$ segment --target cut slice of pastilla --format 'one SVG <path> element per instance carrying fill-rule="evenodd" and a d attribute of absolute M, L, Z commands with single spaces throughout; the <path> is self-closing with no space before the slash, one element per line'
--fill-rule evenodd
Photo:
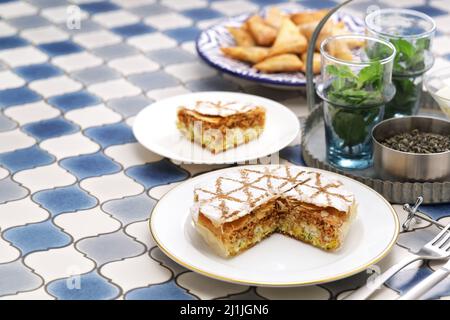
<path fill-rule="evenodd" d="M 255 40 L 258 45 L 263 46 L 269 46 L 273 44 L 277 35 L 277 32 L 275 28 L 269 25 L 259 16 L 256 15 L 249 18 L 246 23 L 249 30 L 251 34 Z"/>
<path fill-rule="evenodd" d="M 257 63 L 263 60 L 267 57 L 269 50 L 268 48 L 260 47 L 225 47 L 220 49 L 224 54 L 234 59 L 247 62 L 253 63 Z"/>
<path fill-rule="evenodd" d="M 270 56 L 274 56 L 279 54 L 290 53 L 295 53 L 300 54 L 306 51 L 307 47 L 307 39 L 300 32 L 298 28 L 292 21 L 288 19 L 284 19 L 280 28 L 274 44 L 270 49 L 269 54 Z"/>
<path fill-rule="evenodd" d="M 293 54 L 281 54 L 281 55 L 270 57 L 258 63 L 254 66 L 257 70 L 262 71 L 267 73 L 282 72 L 291 72 L 302 71 L 303 67 L 303 63 L 297 55 Z"/>
<path fill-rule="evenodd" d="M 228 30 L 232 35 L 238 46 L 245 47 L 250 47 L 255 46 L 255 42 L 251 35 L 246 29 L 234 27 L 227 27 Z"/>

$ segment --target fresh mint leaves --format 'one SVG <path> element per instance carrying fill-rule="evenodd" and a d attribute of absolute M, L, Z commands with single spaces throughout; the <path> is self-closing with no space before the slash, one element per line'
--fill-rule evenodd
<path fill-rule="evenodd" d="M 421 71 L 425 69 L 425 51 L 429 48 L 430 44 L 430 40 L 428 38 L 424 38 L 416 40 L 415 45 L 404 39 L 400 38 L 398 39 L 390 39 L 390 41 L 394 46 L 396 48 L 397 52 L 396 56 L 394 60 L 394 65 L 393 69 L 395 74 L 405 74 L 403 73 L 411 74 Z"/>

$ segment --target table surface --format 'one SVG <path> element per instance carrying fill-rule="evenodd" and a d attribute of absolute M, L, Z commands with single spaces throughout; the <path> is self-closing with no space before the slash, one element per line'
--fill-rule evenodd
<path fill-rule="evenodd" d="M 283 298 L 304 299 L 338 299 L 366 282 L 371 273 L 367 271 L 337 282 L 314 286 L 282 289 L 242 286 L 209 279 L 177 265 L 163 254 L 152 239 L 148 227 L 148 218 L 152 208 L 162 195 L 183 180 L 222 166 L 179 165 L 145 150 L 136 142 L 130 127 L 137 112 L 152 102 L 165 97 L 193 91 L 212 90 L 242 91 L 271 98 L 289 106 L 300 117 L 307 115 L 304 97 L 299 92 L 270 89 L 246 82 L 234 82 L 202 63 L 196 55 L 194 41 L 200 30 L 228 16 L 255 11 L 261 6 L 276 4 L 282 0 L 243 0 L 221 1 L 191 0 L 119 0 L 108 2 L 46 0 L 0 1 L 0 298 L 5 299 L 269 299 Z M 436 59 L 435 68 L 450 65 L 450 9 L 447 0 L 387 0 L 383 1 L 360 1 L 346 10 L 361 17 L 369 5 L 382 7 L 401 6 L 421 10 L 435 18 L 438 29 L 434 44 Z M 415 264 L 399 273 L 377 292 L 373 298 L 393 299 L 438 267 L 436 263 Z M 393 252 L 370 270 L 379 272 L 407 255 L 437 230 L 422 222 L 411 232 L 402 233 Z M 280 152 L 281 163 L 302 164 L 298 140 Z M 450 223 L 450 204 L 422 207 L 430 216 L 445 223 Z M 429 293 L 426 298 L 450 298 L 450 279 L 446 279 Z M 298 3 L 307 8 L 329 7 L 336 3 L 330 0 L 319 1 L 305 0 Z M 406 218 L 400 206 L 395 205 L 400 218 Z"/>

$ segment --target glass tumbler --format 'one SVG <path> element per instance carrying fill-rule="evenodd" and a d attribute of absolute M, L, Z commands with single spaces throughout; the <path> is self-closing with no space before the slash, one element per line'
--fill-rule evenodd
<path fill-rule="evenodd" d="M 372 150 L 371 131 L 374 126 L 383 119 L 385 104 L 391 100 L 395 92 L 395 88 L 392 83 L 392 69 L 396 50 L 392 44 L 381 39 L 362 35 L 342 35 L 326 38 L 321 45 L 321 80 L 316 89 L 317 93 L 323 101 L 327 157 L 327 161 L 333 166 L 344 169 L 363 169 L 372 165 Z"/>
<path fill-rule="evenodd" d="M 434 20 L 426 14 L 413 10 L 392 8 L 375 11 L 367 15 L 365 21 L 368 35 L 380 38 L 391 42 L 395 47 L 397 52 L 394 60 L 393 73 L 393 82 L 396 88 L 396 95 L 386 106 L 384 119 L 395 117 L 414 115 L 418 112 L 420 105 L 420 101 L 423 84 L 423 74 L 432 67 L 434 60 L 431 49 L 436 27 Z"/>

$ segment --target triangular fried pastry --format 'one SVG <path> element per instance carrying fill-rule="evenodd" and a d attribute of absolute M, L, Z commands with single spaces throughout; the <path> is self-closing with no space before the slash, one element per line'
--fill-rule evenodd
<path fill-rule="evenodd" d="M 315 52 L 314 51 L 313 60 L 313 73 L 315 74 L 319 74 L 321 70 L 321 57 L 319 53 Z M 303 66 L 302 71 L 306 73 L 307 57 L 307 52 L 303 53 L 301 57 L 302 57 Z"/>
<path fill-rule="evenodd" d="M 270 57 L 260 62 L 254 66 L 257 70 L 268 73 L 283 72 L 292 72 L 301 71 L 303 66 L 302 62 L 298 56 L 294 54 L 281 54 L 281 55 Z"/>
<path fill-rule="evenodd" d="M 321 9 L 323 10 L 311 11 L 307 11 L 295 13 L 291 15 L 291 20 L 297 25 L 313 22 L 318 22 L 327 14 L 329 10 L 327 9 Z"/>
<path fill-rule="evenodd" d="M 276 36 L 277 36 L 277 32 L 275 28 L 269 25 L 259 16 L 256 15 L 249 18 L 246 23 L 249 30 L 254 39 L 259 46 L 271 46 L 275 40 Z"/>
<path fill-rule="evenodd" d="M 227 28 L 232 35 L 237 45 L 243 47 L 251 47 L 255 45 L 255 42 L 250 33 L 246 30 L 242 28 L 230 27 Z"/>
<path fill-rule="evenodd" d="M 279 8 L 275 7 L 271 7 L 267 12 L 265 18 L 266 23 L 277 29 L 279 29 L 284 19 L 288 19 L 288 16 L 282 12 Z"/>
<path fill-rule="evenodd" d="M 262 47 L 225 47 L 220 49 L 224 54 L 234 59 L 242 61 L 249 62 L 253 64 L 261 61 L 267 57 L 269 49 Z"/>
<path fill-rule="evenodd" d="M 307 40 L 300 32 L 297 26 L 289 19 L 285 19 L 282 24 L 280 28 L 276 39 L 274 44 L 271 48 L 269 54 L 270 56 L 274 56 L 279 54 L 290 53 L 296 53 L 301 54 L 306 50 L 307 46 Z"/>

